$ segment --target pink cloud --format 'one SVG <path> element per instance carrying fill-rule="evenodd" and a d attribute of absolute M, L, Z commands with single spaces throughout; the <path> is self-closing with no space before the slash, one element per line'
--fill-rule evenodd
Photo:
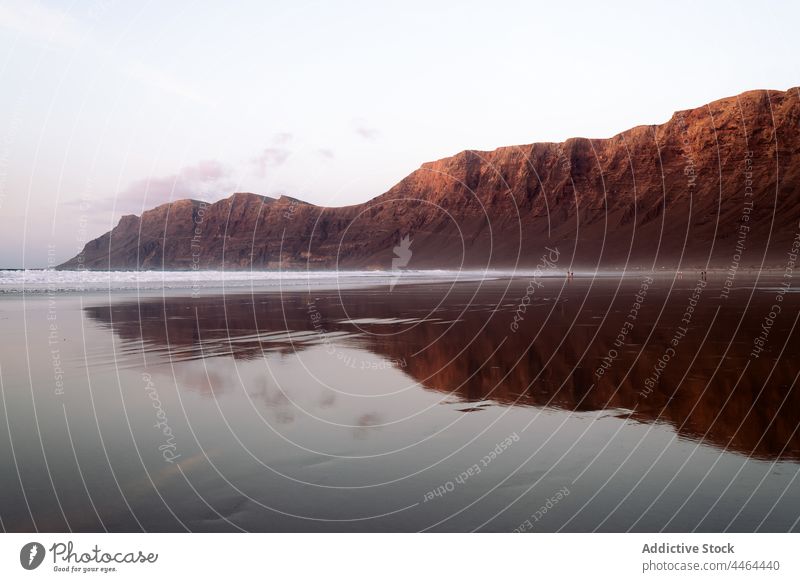
<path fill-rule="evenodd" d="M 371 127 L 367 124 L 365 120 L 361 119 L 354 119 L 353 122 L 353 127 L 355 132 L 361 137 L 368 140 L 373 141 L 380 137 L 380 131 L 376 129 Z"/>
<path fill-rule="evenodd" d="M 228 195 L 233 189 L 234 185 L 231 179 L 231 169 L 221 162 L 214 160 L 203 160 L 194 165 L 185 166 L 174 174 L 139 179 L 132 182 L 117 195 L 93 204 L 95 210 L 105 210 L 115 208 L 118 213 L 132 212 L 138 214 L 143 211 L 168 202 L 188 198 L 212 201 Z"/>
<path fill-rule="evenodd" d="M 272 147 L 267 147 L 257 156 L 252 158 L 252 162 L 255 167 L 257 174 L 262 177 L 266 175 L 267 169 L 271 167 L 277 167 L 283 164 L 288 158 L 290 153 L 286 148 Z"/>
<path fill-rule="evenodd" d="M 188 166 L 183 168 L 178 175 L 180 179 L 200 182 L 205 183 L 216 182 L 227 178 L 230 174 L 230 169 L 219 161 L 213 160 L 204 160 L 193 166 Z"/>
<path fill-rule="evenodd" d="M 271 145 L 263 149 L 260 154 L 252 158 L 251 161 L 258 176 L 263 177 L 267 174 L 267 169 L 281 166 L 288 159 L 292 152 L 286 145 L 292 140 L 292 135 L 288 133 L 281 133 L 274 135 L 271 141 Z"/>

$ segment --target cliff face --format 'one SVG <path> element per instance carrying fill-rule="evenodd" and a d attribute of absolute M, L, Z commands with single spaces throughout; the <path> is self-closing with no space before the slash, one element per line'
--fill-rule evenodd
<path fill-rule="evenodd" d="M 407 234 L 412 241 L 409 268 L 438 268 L 536 266 L 546 246 L 559 248 L 563 268 L 620 267 L 730 267 L 784 266 L 800 222 L 800 88 L 785 91 L 752 91 L 675 114 L 666 124 L 636 127 L 608 139 L 571 138 L 565 142 L 506 147 L 490 152 L 468 151 L 424 165 L 382 195 L 360 205 L 327 209 L 284 197 L 277 200 L 252 194 L 236 194 L 212 205 L 186 199 L 155 208 L 138 217 L 126 215 L 112 231 L 87 244 L 82 253 L 59 267 L 100 269 L 217 268 L 390 268 L 398 240 Z"/>

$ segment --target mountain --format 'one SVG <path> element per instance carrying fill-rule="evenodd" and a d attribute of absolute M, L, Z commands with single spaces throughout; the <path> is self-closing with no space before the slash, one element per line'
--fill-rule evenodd
<path fill-rule="evenodd" d="M 665 124 L 635 127 L 608 139 L 573 138 L 561 143 L 538 143 L 500 148 L 490 152 L 468 150 L 424 165 L 383 194 L 363 204 L 334 208 L 317 206 L 284 196 L 276 199 L 242 192 L 213 204 L 187 199 L 166 204 L 138 215 L 123 216 L 116 228 L 87 244 L 81 253 L 58 268 L 119 269 L 258 268 L 272 269 L 391 268 L 395 248 L 406 235 L 410 239 L 408 268 L 432 268 L 537 266 L 547 247 L 557 248 L 561 268 L 623 267 L 642 268 L 701 268 L 707 266 L 728 269 L 768 266 L 784 268 L 800 226 L 800 87 L 785 91 L 761 90 L 748 92 L 674 114 Z"/>

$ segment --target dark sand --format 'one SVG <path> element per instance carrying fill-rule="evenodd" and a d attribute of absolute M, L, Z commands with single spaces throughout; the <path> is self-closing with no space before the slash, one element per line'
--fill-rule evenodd
<path fill-rule="evenodd" d="M 6 531 L 413 531 L 510 531 L 521 526 L 534 531 L 783 531 L 800 529 L 800 457 L 797 323 L 800 294 L 788 292 L 777 301 L 778 276 L 738 277 L 728 298 L 719 297 L 723 279 L 714 274 L 695 302 L 691 300 L 698 273 L 685 273 L 682 279 L 660 276 L 650 285 L 631 318 L 643 278 L 504 280 L 482 283 L 414 285 L 350 290 L 203 296 L 67 295 L 0 297 L 2 408 L 0 419 L 0 516 Z M 751 352 L 774 303 L 780 305 L 758 358 Z"/>

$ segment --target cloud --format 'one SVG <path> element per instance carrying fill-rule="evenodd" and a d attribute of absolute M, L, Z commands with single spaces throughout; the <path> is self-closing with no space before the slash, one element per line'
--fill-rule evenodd
<path fill-rule="evenodd" d="M 333 150 L 328 148 L 321 148 L 317 149 L 317 154 L 325 158 L 329 159 L 333 159 L 335 156 L 335 154 Z"/>
<path fill-rule="evenodd" d="M 251 159 L 251 163 L 254 165 L 256 174 L 261 177 L 266 176 L 268 169 L 280 166 L 285 163 L 290 156 L 292 152 L 287 146 L 291 141 L 293 136 L 288 133 L 279 133 L 274 136 L 271 141 L 271 145 L 263 149 L 260 154 Z"/>
<path fill-rule="evenodd" d="M 0 4 L 0 28 L 17 32 L 23 36 L 50 44 L 67 46 L 75 44 L 81 39 L 80 28 L 76 19 L 65 13 L 34 0 L 6 0 Z"/>
<path fill-rule="evenodd" d="M 204 160 L 194 165 L 182 167 L 177 173 L 164 176 L 143 178 L 132 182 L 116 196 L 90 203 L 92 210 L 105 211 L 115 208 L 118 213 L 134 213 L 139 214 L 143 211 L 165 203 L 186 198 L 214 201 L 230 194 L 234 186 L 231 177 L 231 169 L 221 162 L 214 160 Z M 73 201 L 67 204 L 74 205 L 77 201 Z"/>
<path fill-rule="evenodd" d="M 259 175 L 264 176 L 268 167 L 276 167 L 282 165 L 288 158 L 290 154 L 288 149 L 276 147 L 267 147 L 257 156 L 251 159 L 254 165 L 255 165 Z"/>
<path fill-rule="evenodd" d="M 367 124 L 365 120 L 361 119 L 355 119 L 352 123 L 354 130 L 356 134 L 365 139 L 372 141 L 377 140 L 380 136 L 380 131 L 376 129 L 371 127 Z"/>

